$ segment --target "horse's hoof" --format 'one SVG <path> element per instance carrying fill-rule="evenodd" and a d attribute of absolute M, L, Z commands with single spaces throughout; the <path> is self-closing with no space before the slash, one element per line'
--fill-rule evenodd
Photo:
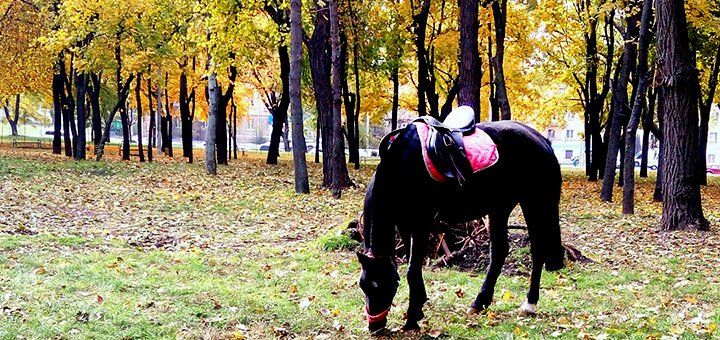
<path fill-rule="evenodd" d="M 532 316 L 536 315 L 536 304 L 531 304 L 526 301 L 525 301 L 520 308 L 520 315 L 523 316 Z"/>
<path fill-rule="evenodd" d="M 482 311 L 480 310 L 479 310 L 474 307 L 469 307 L 466 312 L 469 315 L 476 315 L 480 313 Z"/>
<path fill-rule="evenodd" d="M 406 332 L 420 330 L 420 327 L 417 321 L 412 321 L 408 320 L 403 327 L 402 330 Z"/>

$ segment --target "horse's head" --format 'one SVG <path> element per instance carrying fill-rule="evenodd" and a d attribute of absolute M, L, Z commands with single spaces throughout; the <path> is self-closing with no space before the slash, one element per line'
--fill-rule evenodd
<path fill-rule="evenodd" d="M 365 295 L 365 312 L 368 322 L 368 327 L 371 332 L 375 332 L 384 328 L 387 321 L 387 315 L 391 307 L 393 299 L 397 291 L 400 279 L 394 259 L 391 257 L 375 257 L 371 255 L 362 253 L 357 253 L 358 259 L 362 268 L 359 284 Z"/>

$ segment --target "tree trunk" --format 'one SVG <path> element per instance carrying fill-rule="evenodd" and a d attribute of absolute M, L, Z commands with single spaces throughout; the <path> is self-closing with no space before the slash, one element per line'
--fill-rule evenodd
<path fill-rule="evenodd" d="M 346 114 L 347 132 L 347 137 L 349 156 L 348 161 L 354 164 L 354 169 L 359 169 L 359 139 L 356 128 L 357 120 L 357 115 L 359 115 L 359 104 L 360 96 L 359 79 L 357 41 L 353 42 L 353 52 L 355 87 L 355 93 L 349 92 L 348 75 L 348 63 L 347 44 L 343 43 L 340 48 L 340 69 L 342 97 L 344 101 L 344 106 Z M 341 31 L 341 41 L 347 41 L 344 31 Z M 357 38 L 357 32 L 355 31 L 356 36 L 355 41 Z"/>
<path fill-rule="evenodd" d="M 314 161 L 316 164 L 320 163 L 320 150 L 322 149 L 321 144 L 321 134 L 322 120 L 321 122 L 319 115 L 317 118 L 316 126 L 315 153 L 315 157 Z"/>
<path fill-rule="evenodd" d="M 663 91 L 663 113 L 665 121 L 663 128 L 663 172 L 662 181 L 664 193 L 663 200 L 663 210 L 660 227 L 664 231 L 688 229 L 709 230 L 709 222 L 704 218 L 701 201 L 700 185 L 697 177 L 698 137 L 698 87 L 697 74 L 692 61 L 694 51 L 690 49 L 688 35 L 684 4 L 683 0 L 657 0 L 657 12 L 659 83 Z"/>
<path fill-rule="evenodd" d="M 136 81 L 135 92 L 136 104 L 137 114 L 138 146 L 139 156 L 140 162 L 145 162 L 145 158 L 144 153 L 142 141 L 142 134 L 143 130 L 142 123 L 143 117 L 141 95 L 141 82 L 142 74 L 138 73 Z"/>
<path fill-rule="evenodd" d="M 339 30 L 339 20 L 337 4 L 337 0 L 329 0 L 329 10 L 331 33 L 332 85 L 332 135 L 331 174 L 332 178 L 331 183 L 331 190 L 334 198 L 339 199 L 342 193 L 342 189 L 345 185 L 345 178 L 348 177 L 343 144 L 343 136 L 341 122 L 342 90 L 341 86 L 342 78 Z"/>
<path fill-rule="evenodd" d="M 96 73 L 92 72 L 90 76 L 92 83 L 92 85 L 89 90 L 90 94 L 90 100 L 92 111 L 92 123 L 93 139 L 93 143 L 96 149 L 100 143 L 102 135 L 101 115 L 100 106 L 101 72 Z"/>
<path fill-rule="evenodd" d="M 153 161 L 153 143 L 156 131 L 156 116 L 153 107 L 152 103 L 153 97 L 152 93 L 151 76 L 148 76 L 147 83 L 147 95 L 149 111 L 149 119 L 148 140 L 147 153 L 148 161 L 151 162 Z"/>
<path fill-rule="evenodd" d="M 395 64 L 393 67 L 391 76 L 393 84 L 393 96 L 392 100 L 391 123 L 391 129 L 394 130 L 398 128 L 397 124 L 398 124 L 399 95 L 399 65 Z"/>
<path fill-rule="evenodd" d="M 100 142 L 96 150 L 96 161 L 100 161 L 104 153 L 104 146 L 109 140 L 111 124 L 114 119 L 115 115 L 125 104 L 129 92 L 130 86 L 135 76 L 131 74 L 125 82 L 125 83 L 122 87 L 122 89 L 119 93 L 118 101 L 109 113 L 108 117 L 107 117 Z"/>
<path fill-rule="evenodd" d="M 413 15 L 413 26 L 415 35 L 416 55 L 418 63 L 418 81 L 417 85 L 418 101 L 418 112 L 419 116 L 424 116 L 428 114 L 427 109 L 426 94 L 430 85 L 430 79 L 427 51 L 425 44 L 428 17 L 430 10 L 430 0 L 421 0 L 422 3 L 420 11 L 418 14 Z"/>
<path fill-rule="evenodd" d="M 166 70 L 165 77 L 165 85 L 164 89 L 165 99 L 165 105 L 166 113 L 164 118 L 163 131 L 163 138 L 164 144 L 163 148 L 166 152 L 169 157 L 173 157 L 172 142 L 172 117 L 169 102 L 168 88 L 169 86 L 168 77 L 168 73 Z"/>
<path fill-rule="evenodd" d="M 490 116 L 491 121 L 499 121 L 500 119 L 499 107 L 496 96 L 495 84 L 492 49 L 492 24 L 488 21 L 488 54 L 489 86 L 489 94 Z"/>
<path fill-rule="evenodd" d="M 656 91 L 653 90 L 652 86 L 649 86 L 648 91 L 648 102 L 646 107 L 643 111 L 643 131 L 642 154 L 640 169 L 640 177 L 647 177 L 648 160 L 649 144 L 650 140 L 649 140 L 652 128 L 654 124 L 653 120 L 655 107 Z M 655 72 L 651 70 L 650 74 L 654 74 Z"/>
<path fill-rule="evenodd" d="M 627 91 L 630 78 L 630 74 L 634 72 L 636 65 L 637 47 L 633 42 L 638 35 L 637 18 L 637 14 L 626 17 L 627 27 L 621 70 L 618 79 L 613 90 L 613 118 L 605 128 L 610 130 L 605 165 L 605 170 L 601 194 L 601 200 L 607 202 L 611 202 L 616 171 L 616 164 L 621 144 L 621 133 L 623 128 L 626 124 L 626 108 L 628 105 L 628 96 Z"/>
<path fill-rule="evenodd" d="M 501 112 L 502 120 L 511 120 L 511 113 L 504 74 L 504 45 L 507 17 L 507 0 L 495 0 L 492 4 L 492 9 L 495 26 L 496 40 L 496 54 L 493 60 L 493 64 L 495 68 L 495 84 L 496 96 Z"/>
<path fill-rule="evenodd" d="M 190 111 L 190 105 L 191 97 L 194 97 L 194 89 L 191 94 L 188 94 L 188 82 L 185 69 L 187 66 L 187 59 L 185 59 L 183 63 L 179 81 L 179 102 L 180 110 L 181 130 L 181 134 L 183 149 L 183 157 L 187 157 L 190 158 L 192 154 L 192 122 L 193 118 Z"/>
<path fill-rule="evenodd" d="M 238 147 L 237 142 L 237 107 L 235 103 L 234 102 L 234 96 L 231 100 L 233 127 L 233 159 L 237 159 L 237 151 Z M 287 118 L 286 116 L 286 120 L 287 122 Z"/>
<path fill-rule="evenodd" d="M 623 194 L 623 214 L 634 214 L 634 194 L 635 154 L 636 134 L 640 119 L 641 111 L 646 105 L 646 91 L 649 80 L 650 82 L 648 70 L 648 51 L 651 39 L 650 28 L 653 11 L 652 5 L 653 0 L 644 0 L 639 37 L 638 58 L 638 62 L 636 75 L 639 80 L 631 115 L 625 134 L 625 143 L 623 177 L 624 177 Z"/>
<path fill-rule="evenodd" d="M 482 76 L 480 69 L 480 60 L 478 50 L 478 32 L 479 28 L 478 19 L 478 0 L 459 0 L 460 24 L 460 67 L 458 79 L 458 104 L 470 106 L 474 111 L 477 116 L 480 111 L 480 83 Z"/>
<path fill-rule="evenodd" d="M 303 37 L 301 14 L 302 5 L 301 0 L 290 0 L 291 52 L 291 58 L 289 80 L 289 88 L 292 117 L 293 161 L 294 165 L 295 193 L 309 193 L 309 185 L 305 154 L 306 149 L 303 124 L 301 97 L 301 78 L 302 56 L 302 35 Z"/>
<path fill-rule="evenodd" d="M 289 83 L 290 61 L 287 46 L 281 45 L 278 49 L 280 64 L 280 76 L 282 84 L 282 92 L 279 104 L 272 112 L 273 121 L 270 144 L 266 161 L 267 164 L 277 164 L 278 162 L 280 139 L 282 135 L 283 126 L 287 118 L 288 109 L 290 101 L 289 94 Z"/>
<path fill-rule="evenodd" d="M 712 71 L 709 78 L 708 91 L 707 97 L 704 102 L 701 97 L 699 104 L 700 106 L 700 118 L 699 139 L 698 174 L 701 185 L 707 185 L 707 175 L 706 171 L 707 167 L 707 147 L 709 127 L 710 113 L 713 101 L 714 101 L 718 79 L 718 75 L 720 72 L 720 45 L 717 46 L 717 53 L 713 65 Z"/>
<path fill-rule="evenodd" d="M 606 64 L 601 90 L 598 91 L 597 76 L 598 72 L 597 27 L 597 16 L 590 13 L 591 2 L 587 0 L 582 3 L 587 13 L 589 21 L 589 28 L 584 37 L 586 44 L 585 62 L 586 74 L 585 85 L 581 87 L 586 94 L 584 116 L 589 130 L 586 134 L 590 136 L 590 143 L 591 149 L 586 149 L 586 161 L 589 168 L 588 181 L 595 181 L 599 178 L 604 178 L 606 146 L 607 138 L 603 141 L 601 130 L 601 113 L 610 88 L 610 83 L 614 52 L 614 30 L 613 26 L 614 16 L 613 10 L 605 18 L 605 25 L 607 53 Z M 611 121 L 612 112 L 610 112 L 607 121 Z"/>
<path fill-rule="evenodd" d="M 72 103 L 72 99 L 68 98 L 68 93 L 66 92 L 67 86 L 67 73 L 65 67 L 65 62 L 63 58 L 59 66 L 60 74 L 61 87 L 60 92 L 60 100 L 62 104 L 63 134 L 63 140 L 65 156 L 69 157 L 73 157 L 73 146 L 70 135 L 70 123 L 71 119 L 69 111 L 74 110 L 74 104 Z"/>
<path fill-rule="evenodd" d="M 291 150 L 290 142 L 289 137 L 289 119 L 287 114 L 286 116 L 283 131 L 283 140 L 284 148 L 285 152 L 290 152 Z"/>
<path fill-rule="evenodd" d="M 75 75 L 76 101 L 76 109 L 78 134 L 75 146 L 75 160 L 86 160 L 86 133 L 87 113 L 85 104 L 86 100 L 87 86 L 88 78 L 87 74 L 83 72 Z"/>
<path fill-rule="evenodd" d="M 332 88 L 330 79 L 331 67 L 331 58 L 329 45 L 330 31 L 328 2 L 319 2 L 316 10 L 315 23 L 315 28 L 308 44 L 308 49 L 312 80 L 318 115 L 318 122 L 320 123 L 321 139 L 323 154 L 322 160 L 323 166 L 323 179 L 322 183 L 324 187 L 330 187 L 332 179 L 332 171 L 330 165 L 330 161 L 333 139 L 332 124 Z"/>
<path fill-rule="evenodd" d="M 64 91 L 59 66 L 62 61 L 62 51 L 54 62 L 53 68 L 54 72 L 52 82 L 53 106 L 53 122 L 54 126 L 53 139 L 53 154 L 61 154 L 62 150 L 61 134 L 62 124 L 62 103 L 61 92 Z"/>
<path fill-rule="evenodd" d="M 221 96 L 219 87 L 217 83 L 217 74 L 213 71 L 208 78 L 208 107 L 209 105 L 205 147 L 205 165 L 207 173 L 211 175 L 217 175 L 216 142 L 216 135 L 218 120 L 220 96 Z M 212 65 L 212 57 L 208 56 L 208 63 Z"/>
<path fill-rule="evenodd" d="M 4 107 L 5 113 L 6 118 L 11 128 L 11 132 L 12 136 L 19 136 L 17 126 L 19 118 L 20 104 L 20 94 L 17 94 L 15 100 L 15 105 L 13 117 L 10 116 L 9 102 L 7 99 Z"/>

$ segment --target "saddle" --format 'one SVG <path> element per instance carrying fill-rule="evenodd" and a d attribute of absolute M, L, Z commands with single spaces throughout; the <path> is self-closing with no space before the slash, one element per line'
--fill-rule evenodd
<path fill-rule="evenodd" d="M 465 146 L 463 140 L 463 136 L 471 135 L 476 131 L 474 116 L 474 111 L 469 106 L 461 106 L 451 112 L 445 120 L 441 122 L 434 118 L 429 116 L 424 116 L 417 119 L 413 122 L 420 122 L 425 124 L 429 127 L 427 138 L 425 142 L 425 149 L 429 159 L 440 174 L 449 180 L 455 180 L 460 186 L 464 185 L 465 181 L 473 172 L 471 164 L 468 158 Z"/>

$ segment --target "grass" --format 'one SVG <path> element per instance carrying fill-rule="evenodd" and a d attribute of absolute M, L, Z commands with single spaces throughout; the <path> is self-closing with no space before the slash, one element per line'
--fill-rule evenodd
<path fill-rule="evenodd" d="M 251 154 L 220 169 L 219 177 L 209 178 L 200 164 L 183 164 L 163 158 L 152 164 L 115 161 L 75 162 L 37 150 L 0 150 L 0 317 L 0 338 L 145 339 L 174 338 L 366 338 L 362 294 L 357 285 L 359 268 L 353 251 L 354 243 L 337 231 L 361 210 L 363 191 L 373 169 L 350 170 L 357 187 L 345 191 L 340 202 L 318 186 L 322 169 L 311 163 L 311 195 L 293 194 L 291 165 L 285 157 L 277 168 L 264 165 L 262 155 Z M 597 262 L 591 265 L 573 265 L 557 273 L 544 273 L 538 317 L 520 317 L 517 312 L 527 289 L 527 278 L 500 276 L 494 303 L 486 314 L 469 318 L 464 312 L 480 288 L 484 274 L 425 268 L 425 280 L 430 301 L 426 305 L 422 333 L 392 333 L 391 337 L 506 338 L 705 338 L 718 337 L 720 282 L 716 275 L 720 267 L 718 227 L 720 219 L 720 185 L 716 176 L 703 192 L 706 215 L 714 227 L 710 233 L 655 233 L 661 206 L 650 203 L 653 179 L 639 179 L 637 215 L 622 216 L 619 203 L 599 203 L 599 184 L 584 181 L 580 172 L 564 172 L 562 219 L 564 239 Z M 407 287 L 404 278 L 389 317 L 391 328 L 400 327 L 407 302 Z M 518 249 L 510 256 L 521 256 L 527 249 Z"/>

